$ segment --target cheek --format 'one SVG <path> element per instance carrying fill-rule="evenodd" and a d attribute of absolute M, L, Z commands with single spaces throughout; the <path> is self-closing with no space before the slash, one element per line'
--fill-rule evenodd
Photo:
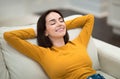
<path fill-rule="evenodd" d="M 46 29 L 46 33 L 50 34 L 54 32 L 55 28 L 51 27 L 52 26 L 47 26 Z"/>

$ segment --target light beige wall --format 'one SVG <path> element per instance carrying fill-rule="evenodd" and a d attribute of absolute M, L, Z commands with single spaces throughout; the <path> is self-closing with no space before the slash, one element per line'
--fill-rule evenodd
<path fill-rule="evenodd" d="M 86 13 L 93 13 L 96 17 L 103 16 L 104 16 L 105 13 L 106 15 L 107 5 L 107 1 L 109 0 L 91 0 L 93 1 L 85 0 L 0 0 L 0 26 L 5 24 L 9 24 L 13 22 L 14 24 L 14 21 L 18 21 L 15 23 L 17 24 L 17 22 L 21 23 L 20 21 L 24 21 L 24 24 L 27 20 L 27 22 L 32 19 L 26 19 L 26 17 L 29 18 L 29 17 L 32 18 L 33 16 L 32 14 L 36 12 L 44 11 L 49 9 L 58 8 L 74 9 L 74 10 Z M 23 19 L 25 20 L 22 20 Z"/>
<path fill-rule="evenodd" d="M 18 17 L 25 16 L 23 15 L 27 14 L 27 7 L 26 3 L 27 5 L 27 0 L 0 0 L 0 21 L 3 21 L 9 19 L 9 18 Z"/>
<path fill-rule="evenodd" d="M 109 1 L 107 0 L 70 0 L 71 4 L 73 7 L 75 9 L 81 12 L 86 13 L 91 13 L 95 15 L 97 17 L 102 17 L 107 16 L 108 8 Z"/>

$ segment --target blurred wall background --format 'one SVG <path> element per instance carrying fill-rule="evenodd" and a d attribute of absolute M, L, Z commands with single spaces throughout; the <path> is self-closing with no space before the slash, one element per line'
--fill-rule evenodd
<path fill-rule="evenodd" d="M 32 11 L 41 11 L 52 8 L 67 8 L 79 11 L 85 13 L 91 13 L 95 14 L 96 17 L 100 17 L 105 16 L 107 15 L 108 5 L 109 3 L 108 2 L 110 1 L 106 0 L 91 0 L 93 1 L 85 0 L 80 0 L 82 1 L 78 0 L 37 0 L 32 2 L 31 0 L 31 5 L 30 6 L 32 9 Z"/>
<path fill-rule="evenodd" d="M 67 8 L 72 9 L 86 13 L 92 13 L 96 15 L 97 16 L 102 16 L 104 14 L 106 15 L 107 14 L 108 0 L 91 0 L 93 1 L 85 0 L 80 0 L 82 1 L 78 0 L 0 0 L 0 21 L 5 20 L 9 18 L 17 17 L 22 16 L 36 12 L 38 12 L 53 8 Z"/>
<path fill-rule="evenodd" d="M 49 9 L 57 8 L 70 9 L 83 13 L 91 13 L 95 15 L 95 17 L 99 18 L 108 17 L 108 21 L 107 22 L 108 24 L 113 26 L 113 32 L 119 34 L 120 36 L 120 15 L 119 17 L 120 11 L 120 1 L 118 0 L 0 0 L 0 26 L 6 26 L 21 25 L 31 23 L 36 23 L 38 16 L 34 15 L 35 13 L 42 12 Z"/>

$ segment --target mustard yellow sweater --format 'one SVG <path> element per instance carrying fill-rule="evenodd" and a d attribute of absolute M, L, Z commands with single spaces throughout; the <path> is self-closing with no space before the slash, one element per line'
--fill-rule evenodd
<path fill-rule="evenodd" d="M 85 79 L 89 76 L 97 72 L 92 68 L 92 63 L 90 58 L 88 55 L 86 48 L 89 41 L 89 39 L 91 35 L 94 23 L 94 19 L 93 15 L 89 14 L 81 17 L 78 17 L 72 20 L 66 21 L 67 29 L 71 29 L 79 27 L 81 27 L 83 28 L 81 32 L 78 37 L 77 37 L 73 40 L 68 42 L 67 44 L 61 47 L 54 47 L 54 46 L 50 48 L 46 48 L 35 45 L 28 42 L 25 39 L 35 38 L 36 36 L 34 31 L 32 28 L 26 29 L 17 30 L 8 32 L 5 32 L 4 35 L 5 40 L 13 47 L 20 52 L 36 61 L 37 62 L 41 65 L 47 74 L 50 78 L 51 79 Z"/>

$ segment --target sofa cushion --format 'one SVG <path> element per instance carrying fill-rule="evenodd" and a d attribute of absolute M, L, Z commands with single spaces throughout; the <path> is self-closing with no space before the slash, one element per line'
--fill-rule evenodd
<path fill-rule="evenodd" d="M 104 72 L 100 71 L 98 71 L 96 72 L 104 76 L 105 78 L 106 79 L 117 79 L 115 78 L 114 77 L 109 75 Z"/>
<path fill-rule="evenodd" d="M 12 48 L 12 47 L 7 44 L 7 43 L 3 38 L 3 36 L 1 36 L 2 40 L 1 38 L 2 52 L 4 55 L 5 60 L 7 67 L 8 68 L 11 79 L 48 79 L 46 75 L 42 69 L 38 64 L 38 63 L 35 62 L 27 57 L 20 53 L 16 50 Z M 23 26 L 17 27 L 19 26 L 9 27 L 1 27 L 1 31 L 2 30 L 0 33 L 1 35 L 6 31 L 14 30 L 19 29 L 34 27 L 37 25 L 29 25 L 27 26 Z M 36 39 L 35 39 L 30 42 L 34 43 Z"/>
<path fill-rule="evenodd" d="M 35 28 L 36 26 L 36 24 L 32 24 L 34 25 L 21 26 L 5 27 L 1 27 L 0 30 L 1 28 L 0 35 L 0 40 L 2 41 L 0 41 L 2 49 L 2 52 L 4 55 L 5 60 L 7 67 L 8 68 L 11 79 L 48 79 L 48 78 L 41 67 L 40 66 L 40 65 L 27 57 L 20 53 L 16 50 L 12 48 L 12 47 L 7 44 L 7 43 L 3 38 L 3 33 L 6 31 L 21 29 L 26 28 Z M 88 46 L 88 52 L 93 62 L 93 68 L 97 69 L 95 70 L 99 69 L 99 63 L 97 53 L 97 49 L 96 49 L 94 44 L 92 40 L 92 38 L 91 38 L 89 43 Z M 75 36 L 77 36 L 80 31 L 80 29 L 73 29 L 68 31 L 70 35 L 70 39 L 72 40 Z M 36 39 L 28 39 L 30 40 L 26 40 L 32 43 L 36 44 Z M 71 17 L 72 16 L 68 17 L 70 19 Z M 76 17 L 75 15 L 74 17 Z M 67 21 L 67 18 L 66 19 Z"/>
<path fill-rule="evenodd" d="M 9 79 L 9 76 L 8 71 L 5 64 L 4 60 L 3 56 L 4 57 L 2 53 L 1 54 L 2 50 L 1 45 L 0 43 L 0 79 Z"/>

